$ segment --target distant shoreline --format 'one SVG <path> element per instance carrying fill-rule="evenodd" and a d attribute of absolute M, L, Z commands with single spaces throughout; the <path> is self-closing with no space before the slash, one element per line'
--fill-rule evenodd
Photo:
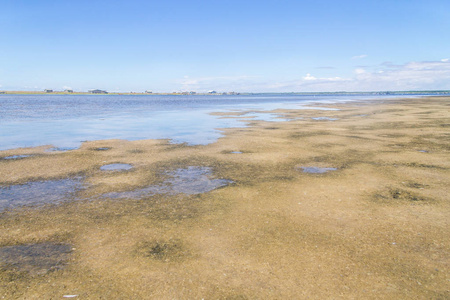
<path fill-rule="evenodd" d="M 209 92 L 205 93 L 189 92 L 175 92 L 169 93 L 161 92 L 163 93 L 151 92 L 110 92 L 102 93 L 80 92 L 75 92 L 55 91 L 51 92 L 39 91 L 0 91 L 0 95 L 73 95 L 150 95 L 148 96 L 155 95 L 155 96 L 162 95 L 171 95 L 194 96 L 200 95 L 216 96 L 220 96 L 224 95 L 228 96 L 235 95 L 287 95 L 309 95 L 313 96 L 340 95 L 344 96 L 347 95 L 450 95 L 450 90 L 430 90 L 428 91 L 382 91 L 360 92 L 347 92 L 343 91 L 337 92 L 282 92 L 278 93 L 262 92 L 244 92 L 240 93 L 232 92 Z"/>

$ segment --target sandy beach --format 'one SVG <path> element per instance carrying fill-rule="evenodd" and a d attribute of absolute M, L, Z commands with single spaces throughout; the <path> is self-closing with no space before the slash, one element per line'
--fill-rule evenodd
<path fill-rule="evenodd" d="M 224 129 L 225 136 L 210 145 L 171 144 L 168 140 L 106 140 L 84 142 L 80 149 L 64 152 L 46 151 L 50 146 L 0 151 L 0 185 L 2 192 L 0 219 L 0 297 L 7 299 L 58 299 L 67 296 L 80 299 L 450 299 L 450 198 L 450 98 L 446 97 L 419 98 L 340 103 L 319 105 L 336 110 L 281 110 L 273 111 L 290 122 L 252 121 L 249 127 Z M 15 206 L 14 193 L 30 198 L 39 197 L 35 205 Z M 121 163 L 122 170 L 101 170 L 102 166 Z M 224 118 L 239 118 L 239 113 L 219 113 Z"/>

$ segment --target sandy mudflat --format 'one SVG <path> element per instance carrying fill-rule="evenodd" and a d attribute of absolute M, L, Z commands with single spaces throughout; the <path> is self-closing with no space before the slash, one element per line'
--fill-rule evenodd
<path fill-rule="evenodd" d="M 85 142 L 79 150 L 64 152 L 45 152 L 47 147 L 1 151 L 0 156 L 0 210 L 0 299 L 57 299 L 70 295 L 78 299 L 420 299 L 450 299 L 450 272 L 450 98 L 436 97 L 326 105 L 340 110 L 317 110 L 275 111 L 290 122 L 253 121 L 250 127 L 225 130 L 225 136 L 215 143 L 204 146 L 174 145 L 162 140 L 129 141 L 117 140 Z M 31 206 L 17 207 L 12 196 L 30 200 Z M 230 113 L 223 117 L 240 117 Z"/>

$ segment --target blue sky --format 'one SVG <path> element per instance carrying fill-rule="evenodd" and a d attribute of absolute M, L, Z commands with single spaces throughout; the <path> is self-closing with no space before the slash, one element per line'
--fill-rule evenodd
<path fill-rule="evenodd" d="M 156 1 L 80 0 L 76 1 L 44 0 L 1 0 L 0 5 L 0 90 L 13 90 L 72 89 L 80 91 L 97 88 L 112 91 L 139 91 L 151 90 L 157 92 L 188 91 L 292 92 L 450 89 L 450 0 L 387 0 L 347 1 L 325 0 L 305 1 L 301 0 L 217 1 L 180 1 L 176 0 Z"/>

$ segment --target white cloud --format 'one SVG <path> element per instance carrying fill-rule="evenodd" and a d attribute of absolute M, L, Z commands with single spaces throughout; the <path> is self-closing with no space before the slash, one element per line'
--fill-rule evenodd
<path fill-rule="evenodd" d="M 313 80 L 317 80 L 317 78 L 313 76 L 312 76 L 308 73 L 304 78 L 303 76 L 303 80 L 308 80 L 306 81 Z"/>
<path fill-rule="evenodd" d="M 193 78 L 186 77 L 180 80 L 182 90 L 193 90 L 201 92 L 210 90 L 225 91 L 250 92 L 321 92 L 344 91 L 376 91 L 399 90 L 446 90 L 450 89 L 450 60 L 411 62 L 402 65 L 386 62 L 378 65 L 359 67 L 355 69 L 352 76 L 321 77 L 308 73 L 304 76 L 300 76 L 296 79 L 277 81 L 248 76 L 237 76 L 233 77 L 229 76 L 215 77 Z"/>
<path fill-rule="evenodd" d="M 442 59 L 441 62 L 449 62 L 449 59 L 447 57 L 446 59 Z"/>
<path fill-rule="evenodd" d="M 411 62 L 401 65 L 397 65 L 390 63 L 385 63 L 375 66 L 364 68 L 358 68 L 354 70 L 354 76 L 347 78 L 338 77 L 330 78 L 315 78 L 315 80 L 308 80 L 311 76 L 310 74 L 295 83 L 286 84 L 285 87 L 290 89 L 285 91 L 310 91 L 314 92 L 327 91 L 374 91 L 397 90 L 445 90 L 450 89 L 450 61 L 426 61 L 422 62 Z M 278 83 L 279 87 L 284 85 Z"/>
<path fill-rule="evenodd" d="M 353 56 L 352 59 L 362 59 L 368 57 L 368 55 L 364 54 L 361 55 Z"/>
<path fill-rule="evenodd" d="M 384 65 L 384 69 L 374 72 L 370 72 L 357 74 L 354 80 L 356 90 L 359 86 L 363 90 L 423 90 L 446 89 L 450 89 L 450 62 L 436 61 L 432 62 L 410 62 L 403 65 Z"/>

